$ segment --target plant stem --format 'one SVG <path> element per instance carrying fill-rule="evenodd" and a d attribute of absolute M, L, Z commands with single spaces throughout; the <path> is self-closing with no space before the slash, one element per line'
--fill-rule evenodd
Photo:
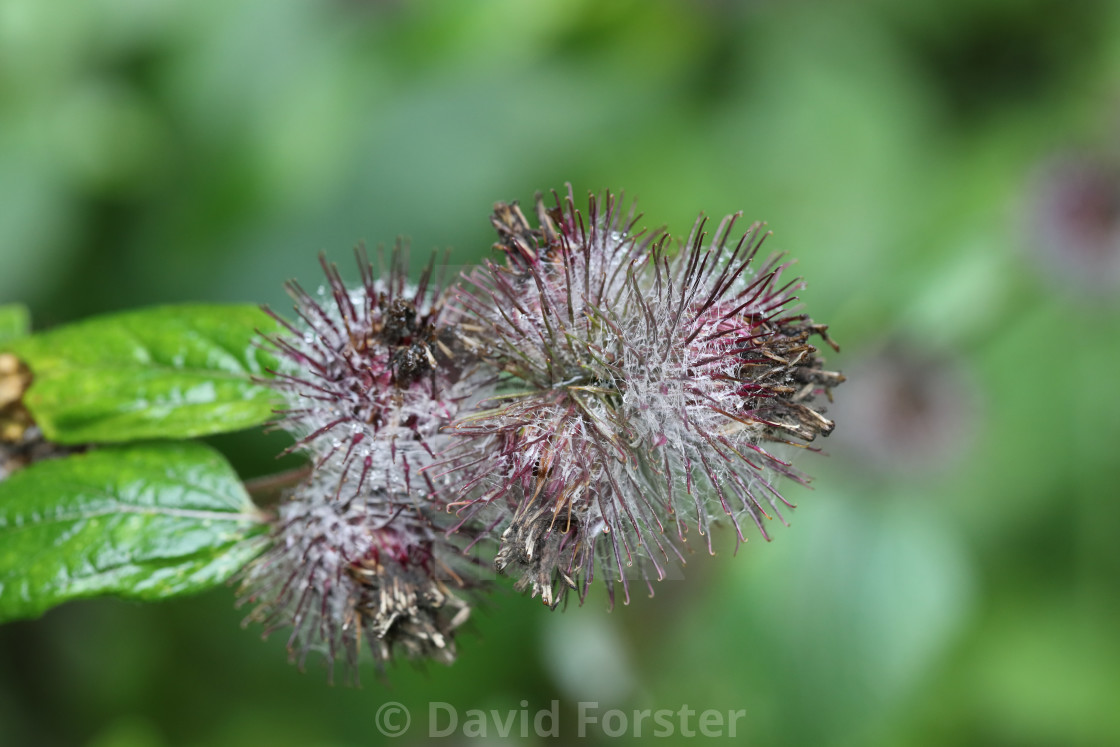
<path fill-rule="evenodd" d="M 309 476 L 312 471 L 312 464 L 308 463 L 299 467 L 273 474 L 250 479 L 244 482 L 245 488 L 257 504 L 267 504 L 277 502 L 284 489 L 297 485 Z"/>

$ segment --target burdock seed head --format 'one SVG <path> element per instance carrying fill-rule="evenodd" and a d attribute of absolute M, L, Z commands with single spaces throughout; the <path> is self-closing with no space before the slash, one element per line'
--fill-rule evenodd
<path fill-rule="evenodd" d="M 293 281 L 286 287 L 295 301 L 295 322 L 272 313 L 284 330 L 268 339 L 281 361 L 272 384 L 287 402 L 277 422 L 296 436 L 296 448 L 304 449 L 319 466 L 332 462 L 340 478 L 335 493 L 345 499 L 374 488 L 394 493 L 420 489 L 430 495 L 438 488 L 418 472 L 448 440 L 440 430 L 454 419 L 462 399 L 473 391 L 445 305 L 447 294 L 435 278 L 433 257 L 415 286 L 407 280 L 407 253 L 398 242 L 383 273 L 377 277 L 363 248 L 356 251 L 361 280 L 355 288 L 347 288 L 336 266 L 321 259 L 328 283 L 313 295 Z"/>
<path fill-rule="evenodd" d="M 789 446 L 804 447 L 834 428 L 821 404 L 843 377 L 826 369 L 812 338 L 830 342 L 825 329 L 794 306 L 801 281 L 783 279 L 789 263 L 757 259 L 766 234 L 757 223 L 737 233 L 738 214 L 723 219 L 710 237 L 702 217 L 679 252 L 674 253 L 664 231 L 636 230 L 638 218 L 610 194 L 591 196 L 586 217 L 576 209 L 571 189 L 550 208 L 537 196 L 535 229 L 516 204 L 498 203 L 493 216 L 503 257 L 474 271 L 456 300 L 466 320 L 468 349 L 502 377 L 501 392 L 475 411 L 461 416 L 451 430 L 464 441 L 446 467 L 461 474 L 459 507 L 466 519 L 497 514 L 490 522 L 502 530 L 496 566 L 519 577 L 518 584 L 554 607 L 572 588 L 583 599 L 598 567 L 610 594 L 620 581 L 626 601 L 632 567 L 653 592 L 651 579 L 665 577 L 665 564 L 681 562 L 692 523 L 711 551 L 709 525 L 727 517 L 742 541 L 742 520 L 751 520 L 768 539 L 764 523 L 787 505 L 775 485 L 778 477 L 807 481 L 785 456 Z"/>
<path fill-rule="evenodd" d="M 1120 283 L 1120 158 L 1115 153 L 1100 152 L 1096 153 L 1065 153 L 1051 158 L 1036 169 L 1024 208 L 1025 224 L 1029 230 L 1028 242 L 1048 275 L 1064 281 L 1081 291 L 1113 296 Z"/>
<path fill-rule="evenodd" d="M 322 500 L 340 479 L 329 467 L 316 473 L 284 501 L 273 524 L 270 547 L 242 572 L 240 603 L 253 606 L 245 622 L 262 623 L 265 637 L 279 629 L 290 628 L 288 647 L 290 657 L 302 667 L 310 652 L 322 653 L 332 672 L 335 660 L 342 660 L 351 679 L 357 681 L 359 654 L 364 642 L 379 669 L 395 657 L 451 663 L 456 656 L 452 633 L 469 617 L 469 606 L 461 595 L 477 586 L 477 576 L 444 531 L 436 527 L 432 513 L 402 497 L 378 490 L 341 500 Z"/>

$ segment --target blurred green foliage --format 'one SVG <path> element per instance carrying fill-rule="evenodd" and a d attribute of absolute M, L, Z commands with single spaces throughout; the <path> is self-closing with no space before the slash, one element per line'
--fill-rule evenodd
<path fill-rule="evenodd" d="M 770 546 L 754 538 L 733 558 L 726 533 L 717 558 L 692 558 L 687 576 L 606 615 L 604 595 L 559 616 L 505 589 L 476 614 L 452 669 L 396 667 L 386 688 L 368 672 L 364 689 L 328 688 L 320 668 L 302 675 L 285 663 L 282 635 L 262 645 L 255 630 L 241 631 L 230 590 L 152 606 L 107 601 L 70 604 L 37 621 L 0 627 L 0 743 L 48 745 L 363 745 L 381 743 L 373 715 L 390 698 L 413 710 L 408 741 L 422 742 L 428 701 L 489 709 L 546 708 L 555 697 L 569 719 L 581 698 L 629 708 L 743 708 L 746 744 L 928 744 L 1103 745 L 1120 743 L 1120 661 L 1115 443 L 1120 442 L 1120 401 L 1115 392 L 1120 326 L 1116 287 L 1086 289 L 1039 259 L 1048 251 L 1065 264 L 1086 258 L 1034 244 L 1029 190 L 1041 163 L 1066 151 L 1115 156 L 1120 107 L 1120 5 L 1102 0 L 749 0 L 390 1 L 360 0 L 0 0 L 0 303 L 25 302 L 38 329 L 110 310 L 184 301 L 285 303 L 281 283 L 292 276 L 314 286 L 318 249 L 348 267 L 350 245 L 409 235 L 418 254 L 450 245 L 453 263 L 471 263 L 490 251 L 490 205 L 573 183 L 577 194 L 609 187 L 636 197 L 648 220 L 683 235 L 700 209 L 715 217 L 738 209 L 773 226 L 771 245 L 798 258 L 809 311 L 845 346 L 835 365 L 886 385 L 840 387 L 830 458 L 802 455 L 817 489 L 791 490 L 800 507 Z M 219 442 L 246 474 L 272 466 L 250 436 Z"/>

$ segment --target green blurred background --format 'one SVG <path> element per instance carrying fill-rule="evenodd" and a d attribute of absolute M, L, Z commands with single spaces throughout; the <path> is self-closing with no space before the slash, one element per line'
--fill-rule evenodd
<path fill-rule="evenodd" d="M 636 197 L 649 222 L 685 234 L 699 211 L 716 216 L 739 209 L 773 227 L 771 245 L 798 258 L 809 310 L 845 347 L 829 359 L 852 379 L 838 390 L 830 457 L 803 455 L 816 489 L 787 489 L 800 507 L 770 545 L 754 537 L 735 557 L 726 531 L 716 559 L 697 552 L 686 576 L 609 613 L 601 590 L 584 607 L 551 614 L 503 583 L 463 636 L 453 668 L 396 666 L 385 686 L 367 668 L 362 689 L 328 686 L 318 664 L 303 675 L 286 663 L 282 634 L 262 644 L 257 630 L 241 630 L 231 588 L 148 607 L 109 600 L 68 605 L 37 620 L 0 627 L 0 745 L 370 745 L 382 742 L 373 717 L 385 700 L 411 709 L 414 726 L 398 743 L 424 742 L 430 700 L 483 709 L 545 708 L 558 698 L 563 718 L 574 718 L 578 700 L 622 708 L 746 709 L 739 742 L 762 745 L 1120 745 L 1120 504 L 1117 500 L 1120 190 L 1120 3 L 1088 0 L 571 0 L 384 0 L 0 0 L 0 302 L 27 302 L 39 329 L 112 309 L 190 300 L 267 302 L 286 309 L 283 280 L 318 283 L 318 250 L 349 266 L 351 245 L 409 235 L 418 251 L 453 246 L 452 263 L 471 263 L 490 251 L 490 205 L 572 183 L 578 195 L 608 187 Z M 268 469 L 277 443 L 248 435 L 219 441 L 247 475 Z"/>

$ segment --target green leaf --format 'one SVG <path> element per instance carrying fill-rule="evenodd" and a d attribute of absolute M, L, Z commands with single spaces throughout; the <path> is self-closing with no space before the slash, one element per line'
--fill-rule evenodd
<path fill-rule="evenodd" d="M 35 380 L 23 400 L 49 440 L 65 444 L 126 441 L 159 438 L 182 438 L 243 429 L 271 419 L 275 396 L 267 387 L 252 381 L 276 364 L 272 356 L 254 345 L 255 331 L 274 332 L 278 325 L 256 306 L 172 306 L 101 316 L 19 340 L 9 347 L 31 367 Z"/>
<path fill-rule="evenodd" d="M 26 307 L 18 304 L 0 305 L 0 345 L 27 335 L 30 329 L 30 316 Z"/>
<path fill-rule="evenodd" d="M 113 447 L 33 464 L 0 483 L 0 622 L 36 616 L 67 600 L 103 595 L 150 600 L 197 592 L 222 583 L 261 550 L 265 525 L 234 471 L 219 453 L 199 443 L 179 442 Z"/>

